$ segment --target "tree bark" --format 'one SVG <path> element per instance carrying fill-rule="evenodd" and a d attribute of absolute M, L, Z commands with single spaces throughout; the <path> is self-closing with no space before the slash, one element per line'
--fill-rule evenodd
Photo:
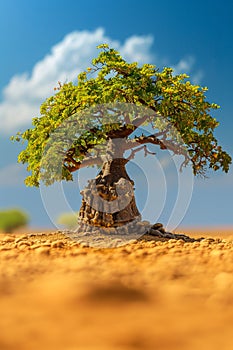
<path fill-rule="evenodd" d="M 109 142 L 108 148 L 104 157 L 105 159 L 102 169 L 94 180 L 90 180 L 86 188 L 81 193 L 83 197 L 81 207 L 79 213 L 79 220 L 84 223 L 94 226 L 109 227 L 117 227 L 126 224 L 141 216 L 137 208 L 134 193 L 134 184 L 128 175 L 125 166 L 128 161 L 123 158 L 123 147 L 122 140 L 118 142 L 111 139 Z"/>

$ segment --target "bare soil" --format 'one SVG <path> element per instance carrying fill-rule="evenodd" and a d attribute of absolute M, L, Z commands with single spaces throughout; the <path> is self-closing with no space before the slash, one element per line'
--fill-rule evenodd
<path fill-rule="evenodd" d="M 158 350 L 233 350 L 233 231 L 208 233 L 192 230 L 190 237 L 209 236 L 201 241 L 188 242 L 172 239 L 145 238 L 117 248 L 92 248 L 76 242 L 61 233 L 27 234 L 0 234 L 0 350 L 74 350 L 78 349 L 97 350 L 129 349 Z"/>

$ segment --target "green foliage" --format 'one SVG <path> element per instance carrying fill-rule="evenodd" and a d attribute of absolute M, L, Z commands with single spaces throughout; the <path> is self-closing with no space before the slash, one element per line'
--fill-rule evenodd
<path fill-rule="evenodd" d="M 19 209 L 10 209 L 8 210 L 0 211 L 0 231 L 6 232 L 10 232 L 13 230 L 23 226 L 27 225 L 29 220 L 28 216 L 26 213 Z"/>
<path fill-rule="evenodd" d="M 70 229 L 75 229 L 73 228 L 77 227 L 77 217 L 78 217 L 76 213 L 70 212 L 68 213 L 63 213 L 58 217 L 57 222 L 59 224 L 64 226 L 65 228 Z"/>
<path fill-rule="evenodd" d="M 186 74 L 174 75 L 172 68 L 164 68 L 160 73 L 154 65 L 146 64 L 139 67 L 137 62 L 129 63 L 124 60 L 117 51 L 104 44 L 97 47 L 101 50 L 97 58 L 92 60 L 92 66 L 80 74 L 76 85 L 71 82 L 63 84 L 59 83 L 55 93 L 41 105 L 41 116 L 33 119 L 32 123 L 33 127 L 22 134 L 18 133 L 13 140 L 27 142 L 26 148 L 20 153 L 18 158 L 19 162 L 28 164 L 27 170 L 32 173 L 25 181 L 28 186 L 39 186 L 40 179 L 49 184 L 61 179 L 72 180 L 72 172 L 78 169 L 87 153 L 92 154 L 94 147 L 100 146 L 113 135 L 113 130 L 121 136 L 123 126 L 134 129 L 134 116 L 129 113 L 127 117 L 119 115 L 119 123 L 112 123 L 111 114 L 85 113 L 88 108 L 110 103 L 125 103 L 146 107 L 154 113 L 143 120 L 142 126 L 152 124 L 156 134 L 156 130 L 164 133 L 157 144 L 162 148 L 170 148 L 176 153 L 180 154 L 180 148 L 173 145 L 171 141 L 173 137 L 171 130 L 167 130 L 158 119 L 158 115 L 166 121 L 165 125 L 173 125 L 184 142 L 188 156 L 184 161 L 184 165 L 192 164 L 194 174 L 204 174 L 209 167 L 215 170 L 221 169 L 227 173 L 232 158 L 219 146 L 213 132 L 219 123 L 210 115 L 211 111 L 220 107 L 206 100 L 206 95 L 207 88 L 191 84 Z M 66 124 L 66 133 L 61 134 L 54 145 L 54 153 L 52 147 L 46 164 L 42 165 L 43 153 L 53 133 L 62 132 L 58 127 Z M 68 124 L 71 116 L 74 116 L 75 125 L 80 134 L 76 135 L 74 130 Z M 50 177 L 45 175 L 44 167 L 56 175 Z M 61 153 L 56 156 L 55 148 Z M 143 143 L 150 143 L 149 137 L 148 142 L 144 138 Z M 61 164 L 61 154 L 65 155 Z M 59 176 L 56 170 L 60 169 Z M 129 132 L 126 137 L 130 136 Z"/>

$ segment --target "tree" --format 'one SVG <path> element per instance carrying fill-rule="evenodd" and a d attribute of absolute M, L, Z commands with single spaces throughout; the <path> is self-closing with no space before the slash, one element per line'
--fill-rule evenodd
<path fill-rule="evenodd" d="M 64 226 L 66 228 L 71 230 L 75 228 L 77 225 L 77 215 L 73 212 L 66 212 L 61 214 L 60 214 L 57 220 L 57 223 Z"/>
<path fill-rule="evenodd" d="M 10 210 L 6 210 L 0 211 L 0 230 L 6 232 L 11 232 L 11 231 L 20 227 L 26 226 L 28 223 L 28 215 L 23 211 L 19 209 L 8 209 Z"/>
<path fill-rule="evenodd" d="M 146 147 L 150 144 L 156 145 L 162 150 L 166 149 L 183 157 L 181 168 L 190 164 L 195 175 L 205 175 L 208 169 L 228 171 L 232 159 L 218 144 L 213 132 L 219 123 L 211 115 L 211 111 L 220 107 L 216 104 L 208 102 L 205 95 L 207 88 L 191 84 L 186 74 L 175 75 L 172 69 L 166 67 L 160 72 L 154 65 L 146 64 L 140 67 L 136 62 L 129 63 L 124 60 L 117 51 L 104 44 L 97 47 L 101 50 L 97 58 L 92 60 L 92 66 L 78 76 L 77 86 L 71 82 L 59 85 L 55 94 L 48 98 L 41 106 L 41 116 L 33 119 L 33 127 L 22 133 L 18 133 L 14 139 L 18 141 L 27 141 L 27 147 L 19 154 L 18 161 L 27 164 L 31 174 L 25 181 L 28 186 L 39 186 L 40 181 L 44 181 L 47 186 L 58 180 L 72 180 L 72 173 L 83 167 L 97 165 L 101 168 L 95 180 L 91 182 L 82 193 L 83 198 L 79 216 L 80 220 L 89 224 L 99 226 L 118 226 L 132 221 L 141 216 L 135 203 L 133 182 L 128 176 L 125 166 L 129 160 L 133 158 L 136 152 L 144 149 L 145 155 L 153 153 Z M 150 131 L 146 135 L 140 130 L 146 125 Z M 121 199 L 125 199 L 124 205 L 120 205 Z M 126 158 L 126 151 L 132 151 Z"/>

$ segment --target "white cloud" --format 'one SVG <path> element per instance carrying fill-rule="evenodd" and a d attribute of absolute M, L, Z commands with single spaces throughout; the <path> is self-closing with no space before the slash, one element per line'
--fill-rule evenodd
<path fill-rule="evenodd" d="M 52 47 L 50 53 L 40 61 L 36 63 L 31 73 L 26 73 L 13 76 L 9 83 L 3 90 L 3 99 L 0 105 L 1 132 L 6 134 L 15 132 L 22 127 L 23 129 L 30 124 L 32 117 L 39 115 L 39 106 L 47 97 L 52 95 L 54 87 L 57 86 L 58 81 L 62 82 L 75 80 L 78 74 L 91 64 L 91 58 L 98 54 L 96 46 L 102 43 L 107 43 L 111 46 L 119 50 L 125 59 L 131 61 L 138 61 L 140 64 L 145 63 L 151 63 L 155 61 L 151 48 L 153 41 L 152 35 L 144 36 L 132 36 L 126 39 L 123 44 L 110 38 L 105 35 L 104 29 L 99 28 L 94 31 L 75 31 L 65 36 L 63 40 Z M 176 67 L 177 70 L 187 70 L 191 69 L 192 61 L 181 60 Z"/>
<path fill-rule="evenodd" d="M 92 32 L 88 31 L 73 32 L 69 34 L 60 42 L 51 48 L 51 52 L 35 65 L 32 72 L 14 76 L 10 81 L 3 91 L 3 100 L 0 106 L 1 130 L 7 132 L 14 131 L 30 122 L 32 117 L 39 114 L 39 107 L 44 99 L 53 94 L 53 89 L 57 84 L 58 81 L 64 82 L 74 80 L 80 72 L 90 65 L 91 58 L 97 55 L 96 46 L 102 43 L 108 43 L 119 50 L 126 59 L 131 61 L 136 60 L 141 63 L 153 60 L 149 50 L 154 39 L 150 36 L 133 36 L 127 39 L 123 45 L 106 36 L 103 29 L 99 28 Z"/>
<path fill-rule="evenodd" d="M 194 58 L 191 56 L 189 56 L 185 59 L 181 59 L 174 67 L 173 65 L 174 73 L 176 74 L 180 74 L 186 72 L 190 72 L 193 67 L 193 66 L 195 62 Z"/>
<path fill-rule="evenodd" d="M 194 57 L 190 56 L 187 57 L 182 59 L 175 65 L 171 67 L 174 69 L 174 74 L 181 74 L 183 73 L 190 74 L 190 71 L 191 73 L 193 69 L 195 64 L 195 60 Z M 200 70 L 199 70 L 196 72 L 190 77 L 192 82 L 193 83 L 198 85 L 203 77 L 204 73 Z"/>
<path fill-rule="evenodd" d="M 125 59 L 129 61 L 135 61 L 141 63 L 141 64 L 151 62 L 153 61 L 153 56 L 150 51 L 153 43 L 153 36 L 149 35 L 147 36 L 133 36 L 129 38 L 125 41 L 124 45 L 118 48 L 124 58 Z"/>

